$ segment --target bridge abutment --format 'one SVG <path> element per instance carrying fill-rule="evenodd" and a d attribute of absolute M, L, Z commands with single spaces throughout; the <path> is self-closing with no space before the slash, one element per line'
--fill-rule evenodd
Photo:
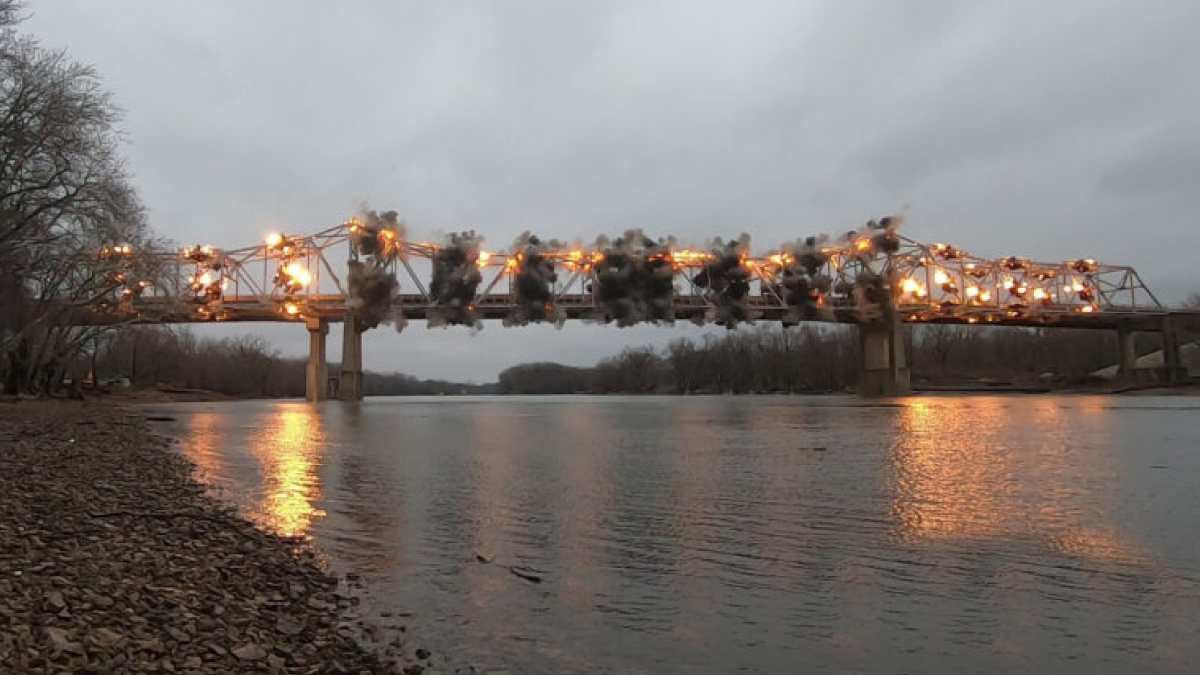
<path fill-rule="evenodd" d="M 326 337 L 328 333 L 328 323 L 319 319 L 311 319 L 306 322 L 309 335 L 310 351 L 306 369 L 306 401 L 317 402 L 325 400 L 327 383 L 326 346 Z"/>
<path fill-rule="evenodd" d="M 363 397 L 362 344 L 362 331 L 358 330 L 356 321 L 353 315 L 347 315 L 343 323 L 344 332 L 343 337 L 343 349 L 338 394 L 339 399 L 343 401 L 361 401 Z"/>
<path fill-rule="evenodd" d="M 861 362 L 859 384 L 859 394 L 866 397 L 899 396 L 911 394 L 911 377 L 908 359 L 906 336 L 907 326 L 895 316 L 890 316 L 881 321 L 858 324 L 861 349 Z"/>

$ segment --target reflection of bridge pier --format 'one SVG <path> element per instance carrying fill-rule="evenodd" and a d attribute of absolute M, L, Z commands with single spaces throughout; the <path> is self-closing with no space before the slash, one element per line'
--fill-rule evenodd
<path fill-rule="evenodd" d="M 328 323 L 323 320 L 314 318 L 306 321 L 309 337 L 309 357 L 306 369 L 306 400 L 313 402 L 318 402 L 326 398 L 326 337 L 328 333 Z"/>
<path fill-rule="evenodd" d="M 343 401 L 361 401 L 363 396 L 362 336 L 363 332 L 358 329 L 357 322 L 353 314 L 347 314 L 343 322 L 344 329 L 343 338 L 343 351 L 338 392 L 338 398 Z"/>

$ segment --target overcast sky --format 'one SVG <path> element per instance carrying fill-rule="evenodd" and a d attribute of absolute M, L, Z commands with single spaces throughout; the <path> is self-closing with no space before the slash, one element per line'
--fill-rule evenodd
<path fill-rule="evenodd" d="M 978 2 L 476 2 L 124 1 L 32 0 L 25 29 L 97 68 L 125 112 L 129 162 L 156 230 L 180 243 L 255 244 L 272 228 L 306 233 L 342 222 L 362 204 L 399 211 L 415 235 L 473 227 L 501 249 L 524 229 L 563 239 L 590 239 L 634 227 L 696 240 L 749 231 L 759 251 L 807 234 L 844 230 L 873 217 L 905 209 L 907 235 L 923 241 L 949 241 L 983 257 L 1016 254 L 1051 260 L 1088 256 L 1135 267 L 1164 300 L 1177 301 L 1200 286 L 1193 260 L 1200 249 L 1200 45 L 1200 1 L 1075 0 Z M 506 329 L 491 322 L 474 338 L 466 330 L 380 329 L 366 336 L 366 367 L 431 376 L 488 380 L 507 365 L 535 359 L 588 364 L 629 344 L 659 344 L 698 329 L 591 327 Z M 304 330 L 294 326 L 237 326 L 269 337 L 288 355 L 305 353 Z"/>

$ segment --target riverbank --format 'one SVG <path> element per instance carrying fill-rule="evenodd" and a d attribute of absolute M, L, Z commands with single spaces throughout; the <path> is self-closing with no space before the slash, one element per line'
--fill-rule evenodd
<path fill-rule="evenodd" d="M 192 467 L 149 432 L 144 419 L 101 402 L 0 403 L 0 672 L 27 673 L 420 673 L 423 664 L 399 665 L 400 645 L 391 644 L 372 651 L 362 645 L 374 629 L 355 617 L 356 600 L 338 593 L 338 580 L 321 570 L 313 553 L 300 542 L 265 533 L 215 501 L 192 478 Z"/>

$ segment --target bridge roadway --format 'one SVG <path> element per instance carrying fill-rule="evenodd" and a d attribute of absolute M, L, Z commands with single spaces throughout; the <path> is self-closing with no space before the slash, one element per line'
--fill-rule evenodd
<path fill-rule="evenodd" d="M 1137 310 L 1103 309 L 1090 313 L 1046 307 L 1013 316 L 998 307 L 960 307 L 950 311 L 926 305 L 900 304 L 898 310 L 901 322 L 913 324 L 982 325 L 1122 330 L 1159 332 L 1165 318 L 1172 318 L 1179 329 L 1200 332 L 1200 310 L 1141 309 Z M 279 310 L 278 303 L 256 296 L 226 296 L 221 303 L 223 315 L 220 319 L 204 318 L 196 314 L 193 307 L 175 299 L 158 297 L 138 299 L 137 308 L 145 318 L 133 322 L 140 323 L 274 322 L 299 323 L 314 319 L 329 323 L 342 323 L 349 309 L 345 298 L 339 294 L 313 294 L 304 296 L 304 316 L 290 316 Z M 567 320 L 595 321 L 602 317 L 602 311 L 591 294 L 564 294 L 555 299 L 555 307 L 561 310 Z M 756 321 L 777 322 L 787 319 L 792 311 L 771 296 L 753 295 L 746 299 Z M 420 294 L 402 294 L 393 306 L 408 320 L 426 320 L 432 310 L 443 309 Z M 475 310 L 481 320 L 504 320 L 517 307 L 510 298 L 502 294 L 479 298 Z M 701 296 L 677 295 L 673 300 L 675 321 L 687 321 L 703 318 L 712 305 Z M 833 306 L 832 312 L 805 321 L 856 324 L 866 323 L 861 313 L 850 302 Z M 119 316 L 97 312 L 81 320 L 81 324 L 106 325 L 121 321 Z"/>

